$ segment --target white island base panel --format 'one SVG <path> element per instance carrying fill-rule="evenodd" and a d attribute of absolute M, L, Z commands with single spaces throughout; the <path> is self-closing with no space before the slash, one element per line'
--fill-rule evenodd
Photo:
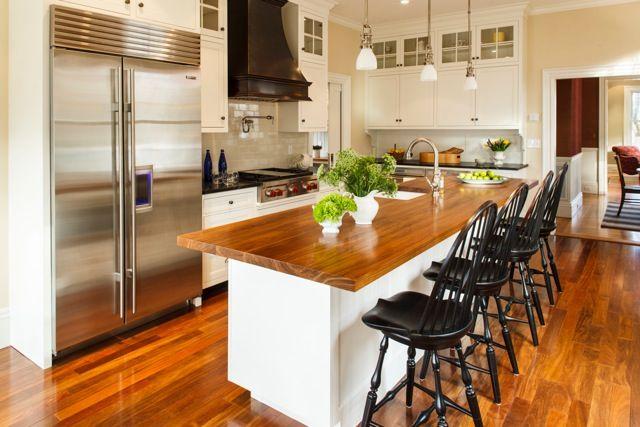
<path fill-rule="evenodd" d="M 410 290 L 429 293 L 432 285 L 422 277 L 422 272 L 434 261 L 444 259 L 456 236 L 452 236 L 441 243 L 356 292 L 350 292 L 276 271 L 234 260 L 229 261 L 229 309 L 228 378 L 232 382 L 250 391 L 253 398 L 308 426 L 355 426 L 360 422 L 371 378 L 378 356 L 378 350 L 382 335 L 362 324 L 361 316 L 373 307 L 379 298 L 386 298 L 403 291 Z M 404 376 L 406 367 L 406 347 L 390 342 L 383 369 L 382 383 L 378 395 L 382 396 Z"/>

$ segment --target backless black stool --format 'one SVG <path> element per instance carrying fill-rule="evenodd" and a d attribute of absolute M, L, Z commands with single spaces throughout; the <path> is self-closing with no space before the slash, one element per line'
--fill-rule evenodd
<path fill-rule="evenodd" d="M 553 277 L 557 292 L 561 293 L 562 289 L 557 268 L 552 250 L 549 243 L 549 236 L 557 229 L 557 214 L 566 175 L 569 166 L 565 163 L 559 172 L 551 187 L 549 199 L 545 207 L 543 219 L 540 231 L 540 244 L 541 270 L 532 268 L 530 270 L 533 275 L 543 275 L 550 305 L 554 307 L 555 301 L 551 281 L 551 277 Z M 548 270 L 550 265 L 551 271 Z"/>
<path fill-rule="evenodd" d="M 502 296 L 498 298 L 507 301 L 504 311 L 506 320 L 524 323 L 528 323 L 531 333 L 534 346 L 539 345 L 536 322 L 533 312 L 534 306 L 541 325 L 545 324 L 542 308 L 535 284 L 530 273 L 529 264 L 531 257 L 539 251 L 540 245 L 540 233 L 545 207 L 550 196 L 550 190 L 554 172 L 549 172 L 546 176 L 524 218 L 518 223 L 516 240 L 510 252 L 510 260 L 511 266 L 510 282 L 513 282 L 513 272 L 516 265 L 519 271 L 521 279 L 519 282 L 522 286 L 523 300 L 512 296 Z M 525 306 L 527 320 L 508 316 L 513 304 L 521 304 Z M 499 314 L 490 313 L 490 316 L 499 318 Z"/>
<path fill-rule="evenodd" d="M 486 353 L 488 369 L 467 362 L 467 368 L 477 371 L 490 375 L 495 403 L 501 403 L 501 399 L 497 365 L 494 346 L 507 351 L 514 375 L 519 373 L 517 361 L 508 325 L 502 309 L 502 304 L 499 298 L 503 285 L 509 281 L 509 256 L 517 235 L 518 221 L 528 195 L 528 188 L 527 184 L 521 184 L 511 195 L 506 203 L 498 214 L 492 235 L 485 251 L 474 293 L 475 297 L 474 315 L 481 314 L 483 319 L 483 335 L 475 334 L 472 327 L 471 332 L 467 334 L 473 342 L 464 351 L 465 360 L 474 352 L 478 345 L 482 344 L 486 345 Z M 498 310 L 504 344 L 497 343 L 493 339 L 489 324 L 489 318 L 487 310 L 490 298 L 495 300 Z M 422 274 L 429 280 L 436 281 L 442 266 L 442 262 L 435 262 Z M 421 381 L 425 378 L 428 370 L 428 355 L 425 351 L 420 376 Z M 460 367 L 457 359 L 441 356 L 441 359 Z"/>
<path fill-rule="evenodd" d="M 401 389 L 406 387 L 406 405 L 411 408 L 413 401 L 414 386 L 434 398 L 434 403 L 419 414 L 413 426 L 425 423 L 433 411 L 437 413 L 439 426 L 446 426 L 446 408 L 451 407 L 472 417 L 476 426 L 482 426 L 481 415 L 469 370 L 466 365 L 460 340 L 470 331 L 474 318 L 472 309 L 474 290 L 484 251 L 493 229 L 497 213 L 497 205 L 489 201 L 480 207 L 459 233 L 446 258 L 430 295 L 409 291 L 399 293 L 388 299 L 379 299 L 375 307 L 365 314 L 362 319 L 367 326 L 382 332 L 383 338 L 380 345 L 378 361 L 371 380 L 371 389 L 368 393 L 361 426 L 366 427 L 377 424 L 372 422 L 373 414 L 394 398 Z M 407 377 L 386 394 L 381 401 L 377 403 L 377 392 L 381 382 L 381 371 L 389 339 L 408 346 Z M 440 377 L 440 361 L 437 351 L 452 348 L 456 349 L 462 373 L 469 409 L 464 408 L 443 394 Z M 435 391 L 415 382 L 415 357 L 417 349 L 426 351 L 432 365 L 435 384 Z M 460 279 L 451 280 L 452 276 Z"/>

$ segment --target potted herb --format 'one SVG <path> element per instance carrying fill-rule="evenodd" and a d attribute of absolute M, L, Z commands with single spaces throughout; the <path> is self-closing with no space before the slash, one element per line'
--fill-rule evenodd
<path fill-rule="evenodd" d="M 491 150 L 493 154 L 494 162 L 497 165 L 502 165 L 506 157 L 505 154 L 506 150 L 510 147 L 511 143 L 510 139 L 500 138 L 494 141 L 489 138 L 485 144 L 485 146 Z"/>
<path fill-rule="evenodd" d="M 354 200 L 349 197 L 335 193 L 332 193 L 323 198 L 320 202 L 313 207 L 313 215 L 316 222 L 323 226 L 323 233 L 334 234 L 339 232 L 339 227 L 341 226 L 343 217 L 346 212 L 354 212 L 357 208 Z"/>
<path fill-rule="evenodd" d="M 360 155 L 351 149 L 338 152 L 336 161 L 332 169 L 328 170 L 322 164 L 318 170 L 318 176 L 320 180 L 332 186 L 340 188 L 352 195 L 357 206 L 357 211 L 352 214 L 357 224 L 365 225 L 371 224 L 377 213 L 379 208 L 378 204 L 374 197 L 377 193 L 381 193 L 392 196 L 397 192 L 398 186 L 392 175 L 396 167 L 396 161 L 390 155 L 384 154 L 381 164 L 377 164 L 374 157 Z"/>
<path fill-rule="evenodd" d="M 314 156 L 317 160 L 318 159 L 321 157 L 321 153 L 322 147 L 321 145 L 313 145 L 312 147 L 314 152 Z"/>

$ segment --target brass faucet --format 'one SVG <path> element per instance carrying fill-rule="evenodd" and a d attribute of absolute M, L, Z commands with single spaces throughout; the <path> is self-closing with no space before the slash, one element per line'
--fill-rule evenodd
<path fill-rule="evenodd" d="M 413 140 L 410 144 L 405 155 L 405 160 L 411 160 L 413 157 L 413 150 L 416 145 L 420 143 L 425 143 L 429 145 L 432 149 L 434 153 L 434 172 L 432 180 L 425 176 L 434 194 L 439 193 L 443 184 L 442 181 L 442 177 L 439 166 L 439 161 L 438 156 L 439 152 L 437 148 L 433 142 L 427 138 L 423 137 L 420 137 Z"/>

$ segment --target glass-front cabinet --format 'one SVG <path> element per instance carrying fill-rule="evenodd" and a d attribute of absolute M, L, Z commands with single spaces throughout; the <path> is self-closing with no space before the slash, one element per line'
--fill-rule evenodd
<path fill-rule="evenodd" d="M 516 42 L 516 24 L 510 24 L 508 25 L 501 25 L 481 26 L 477 27 L 476 32 L 479 43 L 478 49 L 476 54 L 479 61 L 483 62 L 487 61 L 496 62 L 510 62 L 516 59 L 517 55 Z"/>
<path fill-rule="evenodd" d="M 201 27 L 203 34 L 223 38 L 226 33 L 226 12 L 227 0 L 200 0 Z"/>
<path fill-rule="evenodd" d="M 399 66 L 398 57 L 398 40 L 388 40 L 384 41 L 374 42 L 372 48 L 375 55 L 377 59 L 378 70 L 384 69 L 395 68 Z"/>
<path fill-rule="evenodd" d="M 439 34 L 439 61 L 441 66 L 454 66 L 464 64 L 469 61 L 472 51 L 473 35 L 462 29 L 461 31 L 444 31 Z"/>
<path fill-rule="evenodd" d="M 326 27 L 326 20 L 320 17 L 302 11 L 301 16 L 302 21 L 301 26 L 302 32 L 301 36 L 302 42 L 302 56 L 308 60 L 317 61 L 324 60 L 326 57 L 326 42 L 327 38 Z"/>
<path fill-rule="evenodd" d="M 403 59 L 402 66 L 407 67 L 420 66 L 424 65 L 426 59 L 427 41 L 427 36 L 417 37 L 405 38 L 403 41 Z"/>

